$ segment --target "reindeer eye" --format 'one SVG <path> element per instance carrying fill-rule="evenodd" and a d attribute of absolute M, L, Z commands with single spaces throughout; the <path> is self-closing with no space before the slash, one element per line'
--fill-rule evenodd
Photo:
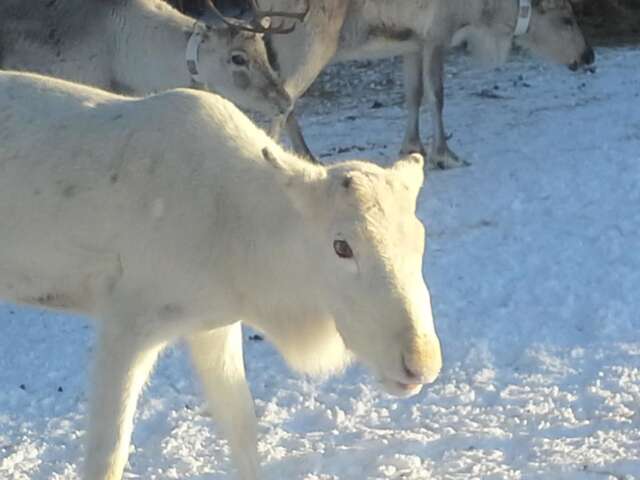
<path fill-rule="evenodd" d="M 333 242 L 333 246 L 336 253 L 340 258 L 353 258 L 353 252 L 350 246 L 347 241 L 341 240 L 336 240 Z"/>
<path fill-rule="evenodd" d="M 236 53 L 231 56 L 231 61 L 234 65 L 242 67 L 247 65 L 248 61 L 246 57 L 242 54 Z"/>
<path fill-rule="evenodd" d="M 566 26 L 573 26 L 573 19 L 569 17 L 565 17 L 562 19 L 562 23 Z"/>

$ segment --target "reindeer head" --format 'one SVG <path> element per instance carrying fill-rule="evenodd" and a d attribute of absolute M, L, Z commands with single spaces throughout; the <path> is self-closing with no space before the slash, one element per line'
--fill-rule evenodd
<path fill-rule="evenodd" d="M 282 115 L 292 108 L 292 99 L 284 88 L 277 74 L 270 65 L 262 33 L 255 33 L 243 31 L 231 26 L 225 25 L 219 28 L 209 29 L 203 33 L 198 55 L 198 76 L 208 88 L 236 103 L 240 107 L 258 111 L 271 116 Z"/>
<path fill-rule="evenodd" d="M 516 39 L 517 43 L 554 62 L 566 65 L 572 70 L 576 70 L 581 66 L 592 64 L 595 60 L 594 50 L 588 45 L 578 24 L 569 0 L 533 0 L 531 18 L 529 29 L 525 35 Z"/>
<path fill-rule="evenodd" d="M 351 161 L 326 167 L 306 165 L 277 148 L 277 156 L 263 149 L 266 160 L 279 169 L 283 187 L 300 216 L 281 229 L 281 241 L 287 243 L 272 251 L 271 261 L 278 256 L 279 271 L 271 282 L 278 278 L 278 291 L 286 295 L 285 306 L 295 305 L 295 328 L 281 327 L 277 335 L 266 331 L 292 365 L 303 371 L 324 373 L 341 364 L 345 348 L 372 370 L 386 391 L 397 396 L 408 396 L 418 393 L 424 384 L 432 383 L 439 374 L 442 363 L 440 343 L 434 327 L 430 296 L 422 271 L 425 248 L 425 229 L 415 213 L 417 198 L 423 183 L 423 158 L 417 153 L 401 159 L 388 169 L 367 162 Z M 313 319 L 305 320 L 305 309 L 298 305 L 313 305 Z M 287 314 L 280 310 L 279 320 Z"/>
<path fill-rule="evenodd" d="M 304 20 L 309 9 L 308 2 L 305 10 L 300 12 L 280 12 L 259 10 L 254 0 L 251 4 L 252 8 L 247 12 L 240 11 L 238 17 L 228 17 L 219 12 L 210 0 L 205 0 L 206 8 L 201 20 L 206 27 L 194 32 L 190 42 L 197 42 L 192 54 L 190 69 L 196 70 L 197 79 L 213 90 L 228 98 L 240 106 L 272 115 L 281 115 L 288 112 L 292 106 L 292 101 L 270 63 L 264 41 L 264 34 L 289 34 L 295 29 L 295 23 L 287 25 L 285 19 L 291 19 L 295 22 Z M 282 17 L 279 21 L 272 21 L 277 17 Z"/>

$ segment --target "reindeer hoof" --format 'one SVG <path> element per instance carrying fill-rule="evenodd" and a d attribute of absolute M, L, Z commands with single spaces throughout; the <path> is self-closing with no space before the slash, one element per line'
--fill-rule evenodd
<path fill-rule="evenodd" d="M 458 157 L 455 153 L 448 149 L 444 153 L 430 152 L 427 159 L 427 169 L 433 169 L 448 170 L 448 169 L 465 167 L 471 165 L 471 163 Z"/>

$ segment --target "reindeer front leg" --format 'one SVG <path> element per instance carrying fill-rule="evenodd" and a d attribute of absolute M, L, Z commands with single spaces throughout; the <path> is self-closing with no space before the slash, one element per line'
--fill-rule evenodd
<path fill-rule="evenodd" d="M 304 138 L 301 127 L 293 110 L 288 115 L 286 122 L 286 128 L 294 150 L 297 154 L 311 162 L 316 164 L 319 163 L 315 156 L 314 156 Z"/>
<path fill-rule="evenodd" d="M 468 165 L 468 162 L 462 160 L 452 151 L 448 147 L 445 129 L 443 120 L 444 92 L 443 80 L 444 80 L 444 46 L 432 46 L 426 45 L 423 52 L 425 91 L 432 117 L 434 133 L 428 157 L 428 161 L 430 165 L 442 169 L 448 169 Z"/>
<path fill-rule="evenodd" d="M 94 386 L 90 401 L 88 440 L 86 445 L 85 480 L 120 480 L 127 460 L 137 399 L 164 344 L 148 345 L 129 331 L 116 331 L 105 324 L 99 333 L 93 374 Z"/>
<path fill-rule="evenodd" d="M 423 63 L 422 52 L 418 52 L 408 54 L 403 57 L 405 99 L 408 115 L 408 121 L 404 139 L 400 153 L 402 157 L 406 156 L 412 153 L 418 153 L 425 154 L 425 150 L 420 137 L 419 124 L 419 120 L 420 110 L 424 94 L 423 69 Z"/>
<path fill-rule="evenodd" d="M 306 159 L 312 163 L 319 163 L 315 156 L 314 156 L 304 138 L 301 127 L 293 110 L 287 114 L 278 117 L 272 120 L 269 130 L 269 134 L 274 140 L 279 141 L 282 133 L 283 128 L 286 128 L 288 134 L 294 151 L 301 157 Z"/>
<path fill-rule="evenodd" d="M 234 463 L 242 480 L 255 480 L 258 476 L 259 464 L 257 450 L 257 424 L 252 397 L 245 376 L 243 356 L 241 323 L 239 323 L 194 335 L 188 339 L 194 364 L 201 379 L 211 414 L 229 440 Z"/>

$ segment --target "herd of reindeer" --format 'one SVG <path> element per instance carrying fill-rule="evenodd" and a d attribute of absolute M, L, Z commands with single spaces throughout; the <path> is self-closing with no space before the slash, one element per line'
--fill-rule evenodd
<path fill-rule="evenodd" d="M 159 0 L 4 0 L 0 6 L 0 68 L 32 71 L 90 85 L 127 95 L 142 95 L 177 87 L 201 84 L 244 108 L 261 111 L 274 118 L 269 132 L 276 140 L 285 128 L 295 151 L 313 160 L 292 107 L 329 63 L 349 60 L 402 55 L 408 117 L 401 153 L 425 152 L 419 131 L 419 112 L 424 96 L 429 106 L 434 130 L 428 162 L 441 168 L 460 166 L 462 161 L 448 148 L 443 119 L 443 67 L 446 50 L 451 46 L 466 44 L 475 56 L 497 63 L 504 61 L 514 43 L 574 70 L 595 60 L 594 53 L 585 40 L 568 0 L 271 0 L 267 10 L 260 9 L 254 0 L 220 0 L 220 9 L 210 0 L 171 0 L 180 11 Z"/>
<path fill-rule="evenodd" d="M 97 320 L 97 333 L 83 477 L 87 480 L 120 480 L 126 467 L 137 399 L 162 348 L 182 338 L 186 341 L 214 419 L 227 440 L 240 479 L 258 479 L 257 422 L 244 368 L 241 322 L 265 333 L 295 370 L 323 376 L 340 370 L 355 358 L 367 365 L 386 391 L 397 396 L 412 396 L 437 378 L 443 361 L 422 269 L 425 230 L 414 211 L 427 166 L 447 169 L 465 164 L 448 146 L 443 119 L 443 69 L 447 50 L 464 44 L 473 55 L 487 62 L 505 62 L 513 43 L 576 71 L 596 60 L 576 21 L 569 0 L 260 0 L 119 0 L 1 0 L 0 11 L 0 298 L 11 302 L 79 313 Z M 402 55 L 408 120 L 398 160 L 386 169 L 364 160 L 319 164 L 306 143 L 294 111 L 295 103 L 329 63 L 341 61 Z M 420 106 L 426 98 L 432 118 L 433 136 L 427 152 L 420 136 Z M 267 133 L 259 128 L 237 108 L 264 113 L 272 120 Z M 277 143 L 283 129 L 287 131 L 294 153 Z"/>

